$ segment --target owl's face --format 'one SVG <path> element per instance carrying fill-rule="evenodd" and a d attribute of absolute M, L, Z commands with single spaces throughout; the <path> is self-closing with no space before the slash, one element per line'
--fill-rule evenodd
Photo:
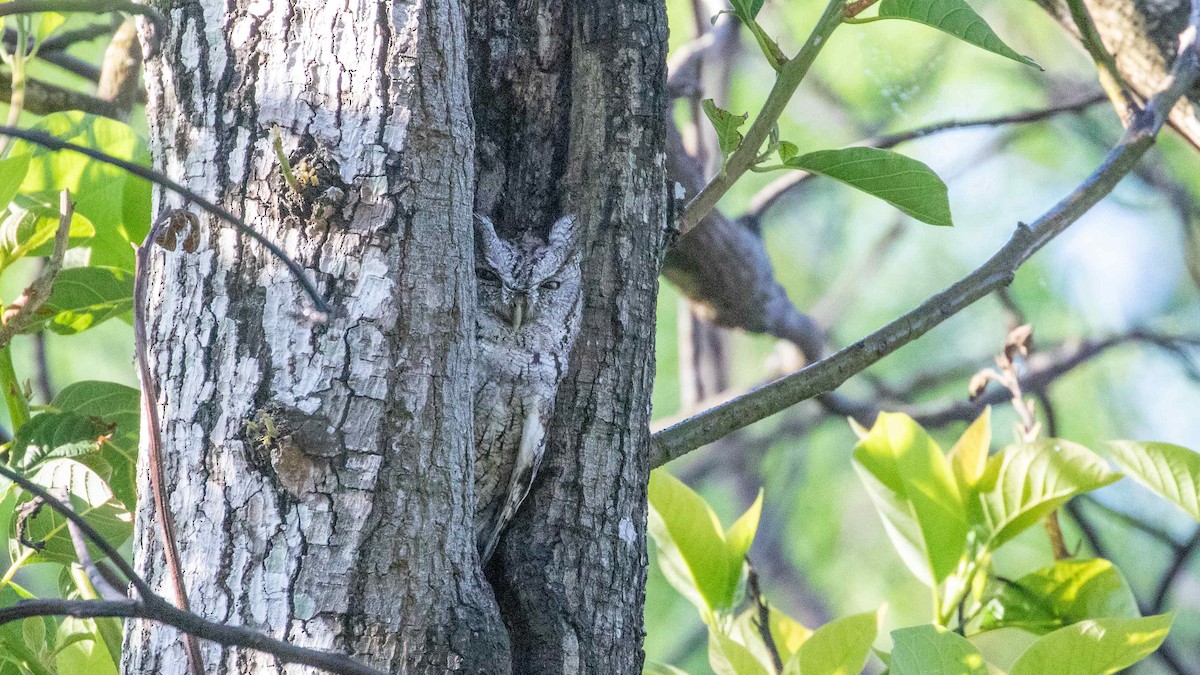
<path fill-rule="evenodd" d="M 575 216 L 564 216 L 553 225 L 547 243 L 529 237 L 519 243 L 511 243 L 498 237 L 490 220 L 479 215 L 476 228 L 479 244 L 476 257 L 478 322 L 494 331 L 520 333 L 544 326 L 550 336 L 556 331 L 569 331 L 573 322 L 578 320 L 578 306 L 581 283 L 578 254 L 575 246 L 577 229 Z"/>

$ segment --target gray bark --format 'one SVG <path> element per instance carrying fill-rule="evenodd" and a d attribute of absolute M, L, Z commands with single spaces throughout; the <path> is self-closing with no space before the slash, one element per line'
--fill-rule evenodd
<path fill-rule="evenodd" d="M 576 212 L 589 227 L 589 247 L 583 263 L 585 315 L 566 381 L 561 385 L 546 458 L 532 492 L 502 541 L 490 572 L 511 637 L 516 671 L 556 673 L 637 673 L 642 661 L 647 461 L 657 272 L 666 240 L 667 201 L 664 148 L 666 15 L 659 0 L 581 0 L 576 3 L 475 0 L 471 20 L 472 85 L 478 154 L 478 210 L 493 214 L 501 231 L 511 236 L 527 230 L 542 233 L 561 212 Z"/>
<path fill-rule="evenodd" d="M 200 0 L 160 5 L 170 19 L 162 56 L 147 63 L 151 140 L 157 167 L 245 218 L 284 247 L 311 273 L 335 310 L 325 325 L 305 318 L 303 297 L 280 263 L 203 214 L 200 250 L 157 253 L 149 324 L 175 521 L 192 609 L 211 619 L 255 628 L 305 646 L 344 651 L 387 670 L 492 672 L 507 659 L 508 644 L 492 594 L 479 568 L 471 522 L 473 275 L 472 239 L 473 147 L 467 80 L 465 17 L 457 0 L 331 3 L 315 0 Z M 173 630 L 137 621 L 126 632 L 125 673 L 184 673 L 183 651 Z M 161 549 L 144 499 L 137 516 L 136 557 L 139 567 L 167 596 Z M 270 147 L 270 130 L 278 123 L 293 159 L 315 167 L 318 183 L 296 196 L 286 188 Z M 204 645 L 207 673 L 277 672 L 269 656 Z M 264 416 L 279 430 L 264 441 Z M 160 195 L 160 210 L 179 205 Z"/>

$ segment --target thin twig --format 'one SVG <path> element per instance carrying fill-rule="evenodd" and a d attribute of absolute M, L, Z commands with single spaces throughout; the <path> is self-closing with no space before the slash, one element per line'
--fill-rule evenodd
<path fill-rule="evenodd" d="M 171 214 L 164 214 L 151 227 L 143 243 L 136 250 L 134 288 L 134 336 L 135 358 L 141 393 L 142 428 L 148 431 L 145 441 L 151 486 L 149 498 L 155 519 L 159 526 L 160 542 L 163 547 L 167 570 L 176 606 L 184 612 L 190 612 L 174 524 L 167 497 L 160 422 L 157 408 L 158 392 L 149 363 L 149 340 L 146 325 L 150 260 L 150 254 L 164 228 L 171 223 Z M 204 675 L 203 657 L 196 636 L 185 633 L 184 638 L 192 675 Z"/>
<path fill-rule="evenodd" d="M 166 18 L 153 7 L 128 0 L 13 0 L 0 5 L 0 17 L 22 14 L 49 12 L 77 12 L 98 14 L 103 13 L 120 12 L 142 16 L 154 23 L 157 30 L 161 33 L 166 27 Z"/>
<path fill-rule="evenodd" d="M 270 654 L 283 663 L 293 663 L 317 668 L 341 675 L 386 675 L 381 671 L 361 664 L 344 655 L 304 648 L 275 639 L 251 629 L 212 622 L 190 613 L 180 611 L 155 596 L 156 602 L 149 600 L 82 600 L 38 599 L 22 600 L 11 607 L 0 609 L 0 625 L 22 619 L 43 616 L 70 616 L 80 618 L 102 618 L 109 617 L 158 621 L 225 646 L 247 648 Z"/>
<path fill-rule="evenodd" d="M 309 278 L 305 270 L 276 245 L 236 216 L 190 189 L 185 187 L 159 172 L 87 147 L 63 141 L 45 132 L 0 125 L 0 135 L 15 137 L 55 151 L 64 150 L 79 153 L 106 164 L 112 165 L 170 190 L 190 200 L 206 211 L 235 226 L 241 233 L 257 242 L 287 267 L 310 299 L 319 315 L 311 318 L 318 321 L 323 320 L 330 311 L 329 306 Z M 0 4 L 3 8 L 9 5 Z"/>
<path fill-rule="evenodd" d="M 809 398 L 829 392 L 848 379 L 1000 287 L 1010 284 L 1017 268 L 1090 209 L 1114 188 L 1153 144 L 1173 104 L 1200 78 L 1200 61 L 1196 49 L 1196 29 L 1193 25 L 1183 35 L 1181 50 L 1166 85 L 1139 114 L 1101 166 L 1075 190 L 1031 225 L 1019 225 L 1009 242 L 979 268 L 917 308 L 859 342 L 792 375 L 780 379 L 746 395 L 702 413 L 654 435 L 651 466 L 657 466 Z"/>
<path fill-rule="evenodd" d="M 36 497 L 78 527 L 86 537 L 112 561 L 138 592 L 140 600 L 109 601 L 105 600 L 68 600 L 48 599 L 24 600 L 11 607 L 0 609 L 0 625 L 16 620 L 36 616 L 68 615 L 83 618 L 115 617 L 148 619 L 170 625 L 182 631 L 223 645 L 249 648 L 272 654 L 281 661 L 312 666 L 343 675 L 382 675 L 382 671 L 374 670 L 343 655 L 304 648 L 275 639 L 251 629 L 212 622 L 192 613 L 178 609 L 156 594 L 150 586 L 88 522 L 44 489 L 0 462 L 0 474 Z"/>
<path fill-rule="evenodd" d="M 75 205 L 71 202 L 69 192 L 64 189 L 60 194 L 60 215 L 53 252 L 47 260 L 36 278 L 8 308 L 0 319 L 0 349 L 6 348 L 15 335 L 19 334 L 35 320 L 38 311 L 51 294 L 55 279 L 61 269 L 69 241 L 69 233 Z"/>
<path fill-rule="evenodd" d="M 759 583 L 758 576 L 753 566 L 747 559 L 748 575 L 748 590 L 757 611 L 757 627 L 761 638 L 771 657 L 775 673 L 783 672 L 784 664 L 770 628 L 770 609 L 762 593 Z"/>

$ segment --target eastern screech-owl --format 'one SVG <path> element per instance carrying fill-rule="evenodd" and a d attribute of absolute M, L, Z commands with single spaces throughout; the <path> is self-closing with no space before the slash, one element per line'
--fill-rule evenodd
<path fill-rule="evenodd" d="M 569 357 L 581 320 L 581 278 L 576 217 L 568 215 L 555 222 L 545 243 L 528 235 L 520 242 L 508 242 L 498 237 L 491 221 L 480 215 L 476 226 L 477 330 L 474 413 L 475 417 L 475 482 L 477 502 L 475 516 L 477 541 L 482 561 L 490 559 L 502 532 L 529 491 L 544 453 L 545 434 L 559 384 L 566 371 Z"/>

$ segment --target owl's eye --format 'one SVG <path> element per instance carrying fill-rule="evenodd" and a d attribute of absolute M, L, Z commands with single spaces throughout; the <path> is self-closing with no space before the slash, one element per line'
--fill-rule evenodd
<path fill-rule="evenodd" d="M 477 278 L 481 281 L 492 283 L 499 283 L 500 279 L 496 273 L 486 268 L 477 268 L 476 271 Z"/>
<path fill-rule="evenodd" d="M 541 284 L 541 288 L 547 290 L 554 290 L 558 289 L 561 285 L 559 281 L 554 280 L 550 280 L 545 282 Z"/>

